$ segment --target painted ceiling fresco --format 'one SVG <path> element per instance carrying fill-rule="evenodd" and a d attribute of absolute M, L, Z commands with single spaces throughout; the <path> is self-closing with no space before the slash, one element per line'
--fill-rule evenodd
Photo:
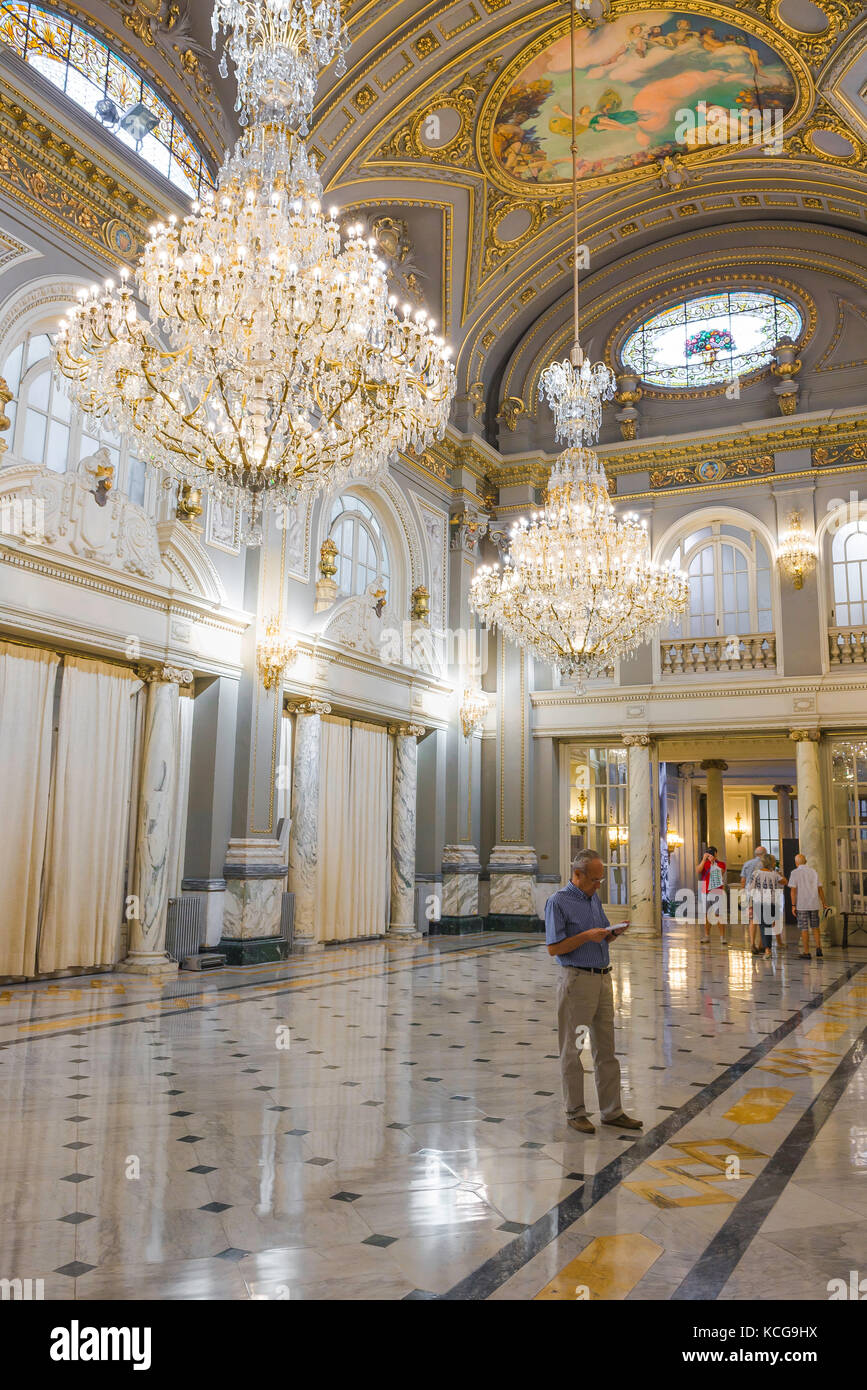
<path fill-rule="evenodd" d="M 727 20 L 660 7 L 622 16 L 599 28 L 580 31 L 577 40 L 577 112 L 575 123 L 579 178 L 598 178 L 627 171 L 684 151 L 704 123 L 702 113 L 732 112 L 729 139 L 739 139 L 740 112 L 786 113 L 794 104 L 797 87 L 788 66 L 768 45 Z M 521 66 L 501 100 L 491 127 L 491 154 L 500 173 L 522 184 L 547 184 L 567 181 L 571 175 L 571 143 L 570 38 L 566 31 Z"/>

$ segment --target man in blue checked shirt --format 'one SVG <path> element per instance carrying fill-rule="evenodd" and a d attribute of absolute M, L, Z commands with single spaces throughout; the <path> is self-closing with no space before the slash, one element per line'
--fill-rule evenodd
<path fill-rule="evenodd" d="M 588 849 L 580 851 L 573 861 L 571 882 L 548 900 L 545 911 L 546 939 L 549 954 L 556 957 L 560 968 L 558 975 L 558 1022 L 561 1075 L 568 1125 L 583 1134 L 595 1133 L 584 1104 L 584 1069 L 580 1058 L 584 1038 L 589 1031 L 602 1124 L 637 1131 L 643 1123 L 624 1114 L 622 1106 L 619 1063 L 615 1055 L 613 993 L 608 943 L 626 930 L 626 923 L 611 929 L 597 892 L 604 879 L 604 865 L 597 851 Z"/>

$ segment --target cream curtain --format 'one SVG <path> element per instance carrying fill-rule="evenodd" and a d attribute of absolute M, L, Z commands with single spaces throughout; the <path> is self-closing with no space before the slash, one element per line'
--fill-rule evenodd
<path fill-rule="evenodd" d="M 386 931 L 387 923 L 387 891 L 389 864 L 390 757 L 390 739 L 385 727 L 353 721 L 350 793 L 349 800 L 349 835 L 352 848 L 351 903 L 347 913 L 345 937 L 378 935 Z"/>
<path fill-rule="evenodd" d="M 281 720 L 279 754 L 276 775 L 275 818 L 275 829 L 280 820 L 289 817 L 291 804 L 292 756 L 292 715 L 284 710 Z"/>
<path fill-rule="evenodd" d="M 351 727 L 349 719 L 326 716 L 321 720 L 319 807 L 319 853 L 317 873 L 317 899 L 315 915 L 315 932 L 317 940 L 345 939 L 350 900 L 348 890 L 352 867 L 352 851 L 349 810 L 350 796 Z"/>
<path fill-rule="evenodd" d="M 391 740 L 382 726 L 335 717 L 323 717 L 320 763 L 319 854 L 315 919 L 317 940 L 342 940 L 383 934 L 387 928 L 389 881 L 391 773 Z"/>
<path fill-rule="evenodd" d="M 182 695 L 178 701 L 178 717 L 176 750 L 177 754 L 174 785 L 175 789 L 171 836 L 168 857 L 168 897 L 179 897 L 184 871 L 185 850 L 190 776 L 190 766 L 194 705 L 194 699 Z"/>
<path fill-rule="evenodd" d="M 64 663 L 59 726 L 49 816 L 43 914 L 37 954 L 37 970 L 44 972 L 115 963 L 123 911 L 123 878 L 134 725 L 133 696 L 142 684 L 129 670 L 81 658 L 67 658 Z"/>
<path fill-rule="evenodd" d="M 0 882 L 2 886 L 2 911 L 0 915 L 0 975 L 33 975 L 36 970 L 36 947 L 47 824 L 51 760 L 54 691 L 59 658 L 55 653 L 0 642 L 0 767 L 4 792 L 0 801 Z"/>

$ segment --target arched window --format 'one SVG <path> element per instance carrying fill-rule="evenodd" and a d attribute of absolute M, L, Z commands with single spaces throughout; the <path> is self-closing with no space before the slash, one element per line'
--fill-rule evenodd
<path fill-rule="evenodd" d="M 212 180 L 202 154 L 172 110 L 140 75 L 89 31 L 65 17 L 30 3 L 0 3 L 0 43 L 6 44 L 74 102 L 87 111 L 167 179 L 193 197 L 198 197 L 203 184 L 210 187 Z"/>
<path fill-rule="evenodd" d="M 337 571 L 335 578 L 340 593 L 346 596 L 363 594 L 370 583 L 379 576 L 383 577 L 388 591 L 390 575 L 389 557 L 382 528 L 372 509 L 362 500 L 350 494 L 337 500 L 332 509 L 329 527 L 329 536 L 337 546 Z"/>
<path fill-rule="evenodd" d="M 832 572 L 834 611 L 834 625 L 842 627 L 861 625 L 867 621 L 867 521 L 855 520 L 841 527 L 834 535 L 832 545 Z"/>
<path fill-rule="evenodd" d="M 687 614 L 670 629 L 670 637 L 706 638 L 733 635 L 756 634 L 773 631 L 770 560 L 767 549 L 757 534 L 730 524 L 716 522 L 704 526 L 687 535 L 674 551 L 671 558 L 673 563 L 686 571 L 689 581 L 689 608 Z"/>
<path fill-rule="evenodd" d="M 115 470 L 114 486 L 139 505 L 145 505 L 146 466 L 116 435 L 82 416 L 56 381 L 52 369 L 52 344 L 47 332 L 36 330 L 25 334 L 0 367 L 0 371 L 14 397 L 5 409 L 11 423 L 7 437 L 9 449 L 3 461 L 34 464 L 61 473 L 76 467 L 81 458 L 90 457 L 99 447 L 106 447 Z"/>
<path fill-rule="evenodd" d="M 651 385 L 687 390 L 728 382 L 756 371 L 770 364 L 776 344 L 785 336 L 797 341 L 803 329 L 803 316 L 793 304 L 773 293 L 748 290 L 729 290 L 688 298 L 649 317 L 627 336 L 620 351 L 621 363 Z"/>

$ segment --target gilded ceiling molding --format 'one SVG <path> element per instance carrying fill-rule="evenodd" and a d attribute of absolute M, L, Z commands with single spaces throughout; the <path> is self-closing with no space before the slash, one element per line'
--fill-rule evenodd
<path fill-rule="evenodd" d="M 600 278 L 613 270 L 618 274 L 618 288 L 598 301 L 585 300 L 581 320 L 588 327 L 616 303 L 632 300 L 639 285 L 645 289 L 672 281 L 675 274 L 698 274 L 707 269 L 707 261 L 700 252 L 681 263 L 668 265 L 651 280 L 636 280 L 635 265 L 639 276 L 651 274 L 640 266 L 659 251 L 658 243 L 652 243 L 602 268 Z M 503 394 L 523 394 L 531 414 L 536 412 L 538 377 L 550 354 L 568 343 L 569 330 L 564 326 L 560 335 L 543 341 L 522 379 L 515 380 L 534 340 L 554 316 L 566 313 L 565 288 L 564 297 L 528 329 L 508 364 L 502 387 Z M 459 388 L 465 391 L 473 375 L 481 376 L 481 366 L 489 349 L 496 341 L 506 324 L 499 319 L 515 298 L 516 283 L 505 286 L 471 325 L 459 350 Z M 832 268 L 837 275 L 863 289 L 866 279 L 863 268 L 862 237 L 811 224 L 810 231 L 828 240 L 848 243 L 857 250 L 851 261 L 836 259 Z M 738 252 L 739 267 L 748 258 L 764 266 L 771 253 L 792 269 L 817 268 L 815 258 L 805 251 L 799 260 L 793 249 L 773 246 L 747 256 Z M 564 243 L 544 252 L 535 263 L 522 273 L 521 284 L 564 261 L 568 247 Z M 712 226 L 690 233 L 678 233 L 677 247 L 718 241 L 721 227 Z M 767 234 L 769 224 L 750 221 L 738 225 L 739 234 Z M 774 223 L 773 232 L 803 234 L 803 223 Z M 595 253 L 591 235 L 585 229 L 584 236 L 590 246 L 591 260 Z M 526 387 L 532 371 L 534 387 Z"/>
<path fill-rule="evenodd" d="M 766 20 L 796 46 L 801 57 L 813 66 L 818 66 L 823 63 L 841 35 L 863 11 L 861 0 L 819 0 L 819 7 L 828 19 L 828 27 L 820 34 L 807 34 L 788 23 L 780 12 L 780 0 L 740 0 L 737 10 L 751 12 Z"/>
<path fill-rule="evenodd" d="M 99 255 L 119 265 L 132 263 L 143 250 L 149 224 L 163 214 L 105 167 L 103 156 L 83 145 L 75 146 L 18 102 L 17 95 L 0 82 L 0 185 L 14 200 L 73 239 L 97 251 Z"/>
<path fill-rule="evenodd" d="M 785 141 L 784 149 L 787 154 L 797 157 L 805 155 L 813 159 L 844 167 L 852 167 L 862 171 L 867 151 L 867 144 L 858 137 L 849 126 L 828 104 L 824 99 L 820 99 L 804 124 Z M 815 134 L 824 132 L 832 133 L 847 141 L 852 147 L 852 153 L 847 156 L 829 154 L 815 144 Z"/>
<path fill-rule="evenodd" d="M 480 99 L 499 65 L 499 59 L 489 58 L 478 73 L 468 71 L 452 86 L 437 92 L 415 110 L 410 120 L 391 134 L 365 163 L 384 162 L 393 163 L 408 159 L 477 170 L 473 136 L 473 124 Z M 446 108 L 455 111 L 460 118 L 460 124 L 453 138 L 440 147 L 433 148 L 422 142 L 422 130 L 431 116 Z"/>

